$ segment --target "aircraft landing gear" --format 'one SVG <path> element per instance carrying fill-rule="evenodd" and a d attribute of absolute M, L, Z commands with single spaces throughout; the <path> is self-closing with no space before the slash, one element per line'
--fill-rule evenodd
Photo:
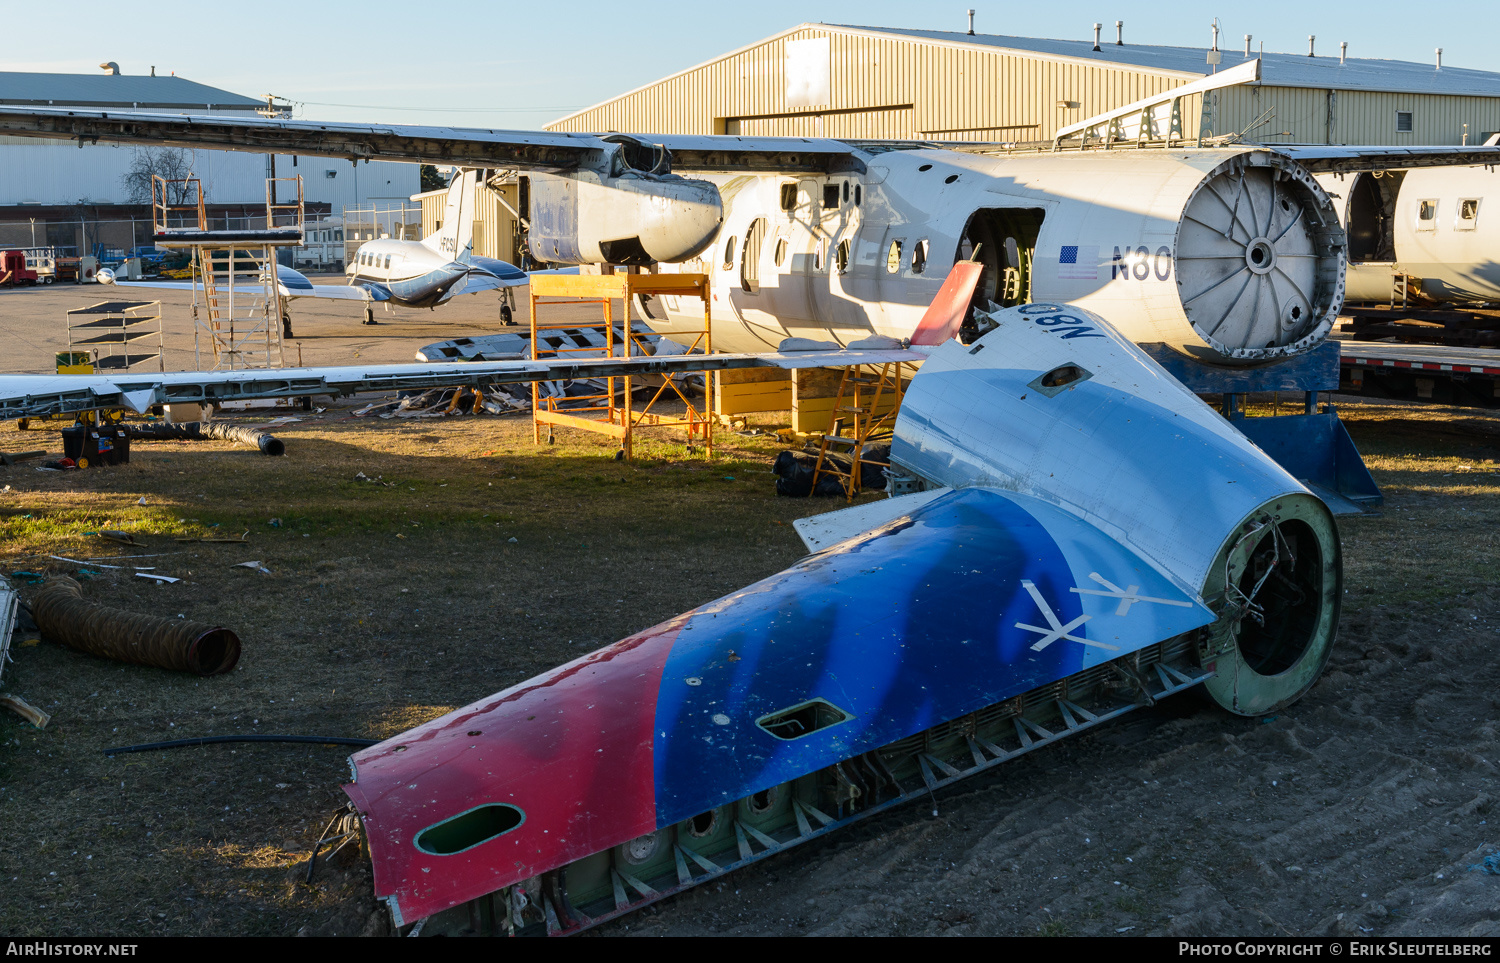
<path fill-rule="evenodd" d="M 500 309 L 500 318 L 503 324 L 508 325 L 514 324 L 513 317 L 513 312 L 509 305 L 502 305 Z"/>
<path fill-rule="evenodd" d="M 365 309 L 365 317 L 363 323 L 365 325 L 374 325 L 378 323 L 374 317 L 373 308 L 371 305 L 367 305 Z"/>
<path fill-rule="evenodd" d="M 290 339 L 294 337 L 291 319 L 289 312 L 283 310 L 281 318 L 282 328 L 282 336 L 286 339 Z"/>

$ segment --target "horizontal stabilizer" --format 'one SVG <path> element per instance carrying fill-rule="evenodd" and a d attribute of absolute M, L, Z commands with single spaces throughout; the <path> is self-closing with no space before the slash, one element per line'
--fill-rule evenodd
<path fill-rule="evenodd" d="M 948 491 L 945 487 L 895 497 L 795 520 L 792 525 L 810 552 L 817 552 L 901 518 L 917 508 Z"/>

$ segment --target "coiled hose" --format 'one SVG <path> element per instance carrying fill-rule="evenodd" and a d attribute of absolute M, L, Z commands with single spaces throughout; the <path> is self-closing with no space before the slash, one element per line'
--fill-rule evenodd
<path fill-rule="evenodd" d="M 181 424 L 153 424 L 131 425 L 129 429 L 131 437 L 149 440 L 190 440 L 215 439 L 235 441 L 258 449 L 267 455 L 280 456 L 286 452 L 284 443 L 264 430 L 215 422 L 190 422 Z"/>
<path fill-rule="evenodd" d="M 33 618 L 44 637 L 74 649 L 118 661 L 210 676 L 230 671 L 237 664 L 241 650 L 240 641 L 233 631 L 199 622 L 128 613 L 84 600 L 80 585 L 71 578 L 61 576 L 50 579 L 30 603 Z"/>

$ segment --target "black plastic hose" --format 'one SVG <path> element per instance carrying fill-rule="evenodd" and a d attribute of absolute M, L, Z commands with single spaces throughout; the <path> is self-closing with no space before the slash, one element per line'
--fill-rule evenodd
<path fill-rule="evenodd" d="M 243 735 L 213 736 L 127 746 L 105 749 L 104 754 L 108 756 L 119 754 L 151 751 L 217 744 L 242 743 L 291 743 L 353 746 L 363 748 L 378 744 L 379 740 L 356 739 L 352 738 L 290 735 L 271 735 L 249 734 Z"/>
<path fill-rule="evenodd" d="M 258 449 L 267 455 L 280 456 L 285 454 L 285 444 L 264 430 L 215 422 L 188 422 L 180 424 L 149 424 L 129 425 L 130 437 L 146 440 L 192 440 L 215 439 L 235 441 Z"/>

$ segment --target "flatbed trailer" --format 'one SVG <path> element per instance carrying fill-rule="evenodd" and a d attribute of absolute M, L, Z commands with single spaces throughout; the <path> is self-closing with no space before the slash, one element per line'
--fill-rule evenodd
<path fill-rule="evenodd" d="M 1500 348 L 1357 341 L 1340 339 L 1340 392 L 1363 397 L 1424 402 L 1448 405 L 1489 408 L 1500 408 Z"/>
<path fill-rule="evenodd" d="M 1357 341 L 1365 342 L 1392 339 L 1399 342 L 1464 347 L 1500 347 L 1500 308 L 1493 304 L 1456 305 L 1424 304 L 1346 304 L 1340 314 L 1339 334 Z"/>

